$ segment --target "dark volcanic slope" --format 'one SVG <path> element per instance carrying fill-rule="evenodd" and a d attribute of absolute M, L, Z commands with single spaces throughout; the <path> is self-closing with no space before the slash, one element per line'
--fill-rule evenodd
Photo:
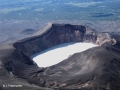
<path fill-rule="evenodd" d="M 119 38 L 120 36 L 114 33 L 103 33 L 97 32 L 89 27 L 85 26 L 78 25 L 62 24 L 52 24 L 45 32 L 39 35 L 27 38 L 9 45 L 5 47 L 1 47 L 0 52 L 4 54 L 0 55 L 1 59 L 0 68 L 0 81 L 1 89 L 8 90 L 13 90 L 13 88 L 11 87 L 3 87 L 3 84 L 8 85 L 8 84 L 23 85 L 22 87 L 17 87 L 16 90 L 22 89 L 23 90 L 34 90 L 32 89 L 39 90 L 45 90 L 47 87 L 47 90 L 58 88 L 56 89 L 60 90 L 69 89 L 76 90 L 74 89 L 89 90 L 120 90 L 120 40 Z M 65 43 L 68 42 L 88 42 L 96 44 L 100 45 L 99 46 L 85 51 L 83 52 L 74 54 L 67 59 L 57 64 L 50 67 L 45 68 L 39 67 L 33 62 L 30 57 L 31 55 L 51 47 L 60 44 Z M 13 75 L 8 73 L 11 73 L 12 71 Z M 50 62 L 50 60 L 47 61 Z"/>

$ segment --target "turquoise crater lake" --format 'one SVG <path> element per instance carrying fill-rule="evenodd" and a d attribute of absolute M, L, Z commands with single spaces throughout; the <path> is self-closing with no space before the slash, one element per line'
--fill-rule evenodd
<path fill-rule="evenodd" d="M 31 57 L 34 61 L 35 62 L 36 62 L 39 67 L 46 67 L 54 65 L 68 58 L 69 56 L 74 54 L 75 53 L 81 52 L 86 50 L 90 48 L 96 47 L 99 45 L 95 45 L 91 43 L 83 43 L 79 42 L 81 43 L 67 43 L 58 45 L 45 50 L 39 53 L 32 55 Z"/>

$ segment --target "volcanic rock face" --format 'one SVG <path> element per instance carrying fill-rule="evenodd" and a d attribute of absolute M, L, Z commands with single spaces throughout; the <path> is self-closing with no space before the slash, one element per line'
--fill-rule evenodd
<path fill-rule="evenodd" d="M 23 40 L 13 43 L 10 48 L 1 50 L 1 52 L 5 50 L 5 54 L 1 56 L 1 67 L 0 76 L 4 77 L 8 82 L 9 81 L 14 84 L 17 81 L 18 84 L 24 83 L 21 85 L 23 85 L 22 90 L 30 90 L 29 88 L 41 90 L 44 89 L 50 90 L 50 88 L 55 89 L 62 90 L 67 89 L 71 89 L 76 90 L 74 89 L 89 90 L 119 90 L 120 88 L 120 84 L 119 86 L 120 80 L 120 44 L 119 35 L 112 33 L 103 33 L 97 32 L 89 27 L 85 26 L 78 25 L 60 24 L 52 24 L 50 28 L 43 33 L 39 35 L 27 38 Z M 91 49 L 89 49 L 83 52 L 74 54 L 67 59 L 55 65 L 46 68 L 40 67 L 37 66 L 30 57 L 31 55 L 44 50 L 53 46 L 64 43 L 68 43 L 66 42 L 88 42 L 96 44 L 100 45 L 99 46 Z M 13 81 L 9 79 L 6 79 L 6 77 L 10 77 L 11 74 L 7 73 L 9 72 L 11 73 L 15 76 L 12 76 Z M 12 88 L 6 89 L 1 86 L 2 89 L 9 90 L 13 90 Z M 32 86 L 31 87 L 29 83 L 34 84 L 36 84 Z M 4 73 L 5 71 L 5 76 L 1 73 Z M 18 78 L 22 78 L 19 81 Z"/>
<path fill-rule="evenodd" d="M 83 40 L 84 34 L 86 31 L 85 27 L 81 26 L 72 26 L 68 24 L 69 25 L 51 25 L 53 26 L 49 29 L 51 30 L 49 30 L 42 35 L 38 36 L 25 40 L 18 42 L 15 43 L 14 46 L 16 48 L 23 51 L 23 52 L 29 54 L 27 55 L 32 55 L 34 53 L 39 52 L 46 49 L 59 44 L 69 42 L 79 42 L 77 41 L 82 42 Z"/>

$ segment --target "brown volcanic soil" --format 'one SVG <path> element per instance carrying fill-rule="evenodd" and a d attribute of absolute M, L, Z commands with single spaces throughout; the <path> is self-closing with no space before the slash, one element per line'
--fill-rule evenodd
<path fill-rule="evenodd" d="M 51 90 L 55 89 L 62 90 L 72 90 L 78 89 L 85 90 L 119 90 L 120 88 L 120 55 L 120 45 L 119 34 L 115 33 L 108 33 L 98 32 L 93 29 L 89 27 L 80 25 L 60 24 L 49 24 L 49 28 L 48 26 L 47 29 L 44 33 L 35 34 L 31 37 L 26 38 L 10 44 L 5 46 L 5 45 L 0 47 L 0 52 L 3 53 L 0 57 L 1 62 L 0 63 L 0 84 L 1 90 L 33 90 Z M 100 46 L 98 47 L 92 48 L 80 53 L 73 54 L 72 56 L 65 60 L 57 64 L 50 67 L 45 68 L 39 67 L 33 62 L 30 57 L 31 55 L 44 50 L 51 47 L 60 44 L 65 43 L 67 42 L 88 42 L 92 43 L 97 44 Z M 6 86 L 8 87 L 3 87 L 3 85 L 10 85 L 8 84 L 15 85 L 22 85 L 22 87 L 14 87 Z M 12 71 L 13 75 L 11 73 Z"/>

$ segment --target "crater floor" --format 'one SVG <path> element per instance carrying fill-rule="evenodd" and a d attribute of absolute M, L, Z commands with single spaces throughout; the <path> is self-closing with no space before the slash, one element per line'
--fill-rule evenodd
<path fill-rule="evenodd" d="M 83 43 L 79 42 L 79 43 L 72 42 L 70 43 L 66 43 L 55 46 L 45 50 L 39 53 L 32 55 L 31 57 L 34 61 L 35 62 L 36 62 L 39 67 L 46 67 L 51 66 L 60 62 L 68 58 L 69 58 L 69 56 L 75 53 L 81 52 L 93 47 L 95 47 L 99 46 L 91 43 Z"/>

